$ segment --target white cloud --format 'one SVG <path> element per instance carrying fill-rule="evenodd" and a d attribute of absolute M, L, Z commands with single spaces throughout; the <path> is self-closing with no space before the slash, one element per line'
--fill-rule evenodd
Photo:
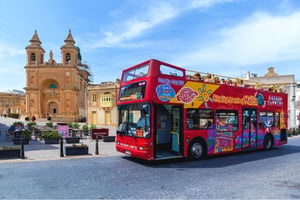
<path fill-rule="evenodd" d="M 231 2 L 235 1 L 233 0 L 193 0 L 191 4 L 190 4 L 188 8 L 190 9 L 201 8 L 208 8 L 217 4 Z"/>
<path fill-rule="evenodd" d="M 250 17 L 234 27 L 225 28 L 219 31 L 219 38 L 217 38 L 211 42 L 212 46 L 205 48 L 201 48 L 198 50 L 185 54 L 177 59 L 176 63 L 182 63 L 186 65 L 195 66 L 201 64 L 212 64 L 221 63 L 224 65 L 235 65 L 239 66 L 244 65 L 251 65 L 269 62 L 281 61 L 300 58 L 300 12 L 295 12 L 289 15 L 283 16 L 273 16 L 269 14 L 260 12 L 254 14 Z"/>
<path fill-rule="evenodd" d="M 98 40 L 91 45 L 93 48 L 106 47 L 111 47 L 117 45 L 121 45 L 125 42 L 132 39 L 140 36 L 146 31 L 154 27 L 167 21 L 177 17 L 182 13 L 189 10 L 203 8 L 207 8 L 220 3 L 234 1 L 232 0 L 195 0 L 191 2 L 185 3 L 181 1 L 178 2 L 172 1 L 168 3 L 166 1 L 163 3 L 159 3 L 159 5 L 153 4 L 153 7 L 148 10 L 144 11 L 140 14 L 136 15 L 124 22 L 122 21 L 116 25 L 112 26 L 111 30 L 107 31 L 102 31 L 103 37 Z"/>
<path fill-rule="evenodd" d="M 3 58 L 9 56 L 14 56 L 25 55 L 25 50 L 23 49 L 16 48 L 9 45 L 4 44 L 0 44 L 0 58 Z"/>
<path fill-rule="evenodd" d="M 120 22 L 115 29 L 118 31 L 106 31 L 102 32 L 105 38 L 101 38 L 98 42 L 94 43 L 93 48 L 102 47 L 110 47 L 118 44 L 122 44 L 123 42 L 139 36 L 147 30 L 176 16 L 178 12 L 176 8 L 166 4 L 161 4 L 159 8 L 153 8 L 146 12 L 141 16 L 136 16 L 124 22 Z"/>

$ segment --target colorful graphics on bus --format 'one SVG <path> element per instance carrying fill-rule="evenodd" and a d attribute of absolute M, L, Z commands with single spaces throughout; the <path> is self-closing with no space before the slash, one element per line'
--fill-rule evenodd
<path fill-rule="evenodd" d="M 208 129 L 208 135 L 207 142 L 208 150 L 208 154 L 212 154 L 216 153 L 233 151 L 234 149 L 234 136 L 232 132 L 216 132 L 216 130 L 214 129 Z"/>
<path fill-rule="evenodd" d="M 184 103 L 184 107 L 187 108 L 197 108 L 204 104 L 206 108 L 210 108 L 209 105 L 211 103 L 230 104 L 234 104 L 246 106 L 257 106 L 258 104 L 258 100 L 256 96 L 254 95 L 245 95 L 242 97 L 231 96 L 221 95 L 215 94 L 215 92 L 220 86 L 220 85 L 197 82 L 187 82 L 180 91 L 176 93 L 176 98 L 170 98 L 170 103 Z M 260 99 L 262 98 L 264 97 L 260 97 Z"/>
<path fill-rule="evenodd" d="M 184 103 L 184 107 L 187 108 L 197 108 L 204 104 L 206 108 L 209 108 L 209 102 L 214 102 L 213 98 L 212 97 L 213 93 L 220 87 L 219 85 L 203 83 L 195 82 L 193 82 L 189 81 L 191 82 L 186 82 L 186 83 L 178 93 L 177 91 L 176 98 L 171 99 L 169 102 L 172 103 Z"/>
<path fill-rule="evenodd" d="M 174 98 L 175 96 L 175 91 L 169 84 L 165 84 L 163 85 L 158 85 L 156 88 L 157 97 L 162 101 L 164 101 L 164 102 Z"/>

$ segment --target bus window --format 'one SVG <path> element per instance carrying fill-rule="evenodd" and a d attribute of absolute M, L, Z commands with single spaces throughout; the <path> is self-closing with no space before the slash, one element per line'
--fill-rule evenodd
<path fill-rule="evenodd" d="M 160 67 L 160 72 L 161 74 L 174 76 L 183 77 L 183 71 L 178 69 L 174 68 L 164 65 L 161 64 Z"/>
<path fill-rule="evenodd" d="M 187 123 L 186 124 L 187 129 L 191 130 L 196 129 L 205 129 L 212 128 L 214 115 L 214 111 L 213 110 L 201 109 L 192 109 L 188 108 L 186 112 L 186 119 Z"/>
<path fill-rule="evenodd" d="M 122 82 L 125 82 L 135 79 L 146 76 L 148 75 L 149 65 L 150 64 L 145 64 L 147 65 L 144 65 L 140 67 L 135 68 L 128 71 L 125 71 L 123 75 Z"/>
<path fill-rule="evenodd" d="M 217 110 L 216 113 L 216 130 L 219 131 L 223 132 L 226 131 L 237 131 L 238 127 L 238 115 L 236 111 L 231 111 Z"/>
<path fill-rule="evenodd" d="M 280 113 L 276 112 L 275 115 L 275 121 L 274 125 L 277 127 L 280 127 Z"/>
<path fill-rule="evenodd" d="M 262 128 L 269 128 L 274 126 L 274 113 L 272 112 L 260 112 L 259 115 L 259 127 Z"/>

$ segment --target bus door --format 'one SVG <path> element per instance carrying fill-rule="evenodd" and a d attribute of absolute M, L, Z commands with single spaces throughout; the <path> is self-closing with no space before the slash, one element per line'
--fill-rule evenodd
<path fill-rule="evenodd" d="M 252 149 L 257 147 L 257 110 L 252 108 L 244 108 L 243 111 L 242 119 L 243 123 L 242 138 L 242 145 L 243 149 Z"/>
<path fill-rule="evenodd" d="M 154 140 L 155 145 L 154 149 L 155 153 L 155 159 L 159 159 L 182 156 L 182 138 L 183 126 L 182 128 L 183 120 L 183 106 L 167 105 L 163 105 L 159 104 L 155 106 L 155 121 L 156 125 L 155 136 L 155 142 Z"/>
<path fill-rule="evenodd" d="M 171 129 L 170 134 L 171 132 L 171 150 L 176 153 L 179 153 L 180 151 L 180 147 L 181 141 L 180 143 L 181 138 L 182 128 L 181 124 L 181 119 L 183 119 L 182 115 L 181 117 L 182 110 L 180 106 L 172 107 L 172 116 Z"/>

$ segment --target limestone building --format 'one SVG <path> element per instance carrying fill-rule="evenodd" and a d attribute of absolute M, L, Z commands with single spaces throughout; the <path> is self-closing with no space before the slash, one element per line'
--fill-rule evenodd
<path fill-rule="evenodd" d="M 12 90 L 14 91 L 0 92 L 0 112 L 1 116 L 8 116 L 11 114 L 16 114 L 20 116 L 18 117 L 23 117 L 25 114 L 25 94 L 20 91 Z"/>
<path fill-rule="evenodd" d="M 41 47 L 42 42 L 40 40 L 36 31 L 35 31 L 30 41 L 30 44 L 26 47 L 27 61 L 25 68 L 26 72 L 26 85 L 25 89 L 26 97 L 26 115 L 29 117 L 35 116 L 37 118 L 45 118 L 50 115 L 54 121 L 77 121 L 86 117 L 87 103 L 87 88 L 89 81 L 89 67 L 81 62 L 80 48 L 76 47 L 70 30 L 61 48 L 61 63 L 57 63 L 53 58 L 53 54 L 50 50 L 49 56 L 49 60 L 45 62 L 45 50 Z"/>
<path fill-rule="evenodd" d="M 296 88 L 295 75 L 279 75 L 275 72 L 273 67 L 269 67 L 271 68 L 268 68 L 268 72 L 263 76 L 250 76 L 250 72 L 247 73 L 247 75 L 246 80 L 250 80 L 251 81 L 256 82 L 260 85 L 259 86 L 265 89 L 268 89 L 272 87 L 276 90 L 282 91 L 287 93 L 288 95 L 288 127 L 289 129 L 293 129 L 297 128 L 296 111 Z"/>
<path fill-rule="evenodd" d="M 296 106 L 296 115 L 297 121 L 296 119 L 297 128 L 300 129 L 300 83 L 298 82 L 297 81 L 296 88 L 296 96 L 295 94 L 296 98 L 295 96 Z"/>
<path fill-rule="evenodd" d="M 88 124 L 113 126 L 117 126 L 118 124 L 118 119 L 117 100 L 119 88 L 120 81 L 118 78 L 115 82 L 109 81 L 111 82 L 103 82 L 99 84 L 90 84 L 88 87 Z"/>

